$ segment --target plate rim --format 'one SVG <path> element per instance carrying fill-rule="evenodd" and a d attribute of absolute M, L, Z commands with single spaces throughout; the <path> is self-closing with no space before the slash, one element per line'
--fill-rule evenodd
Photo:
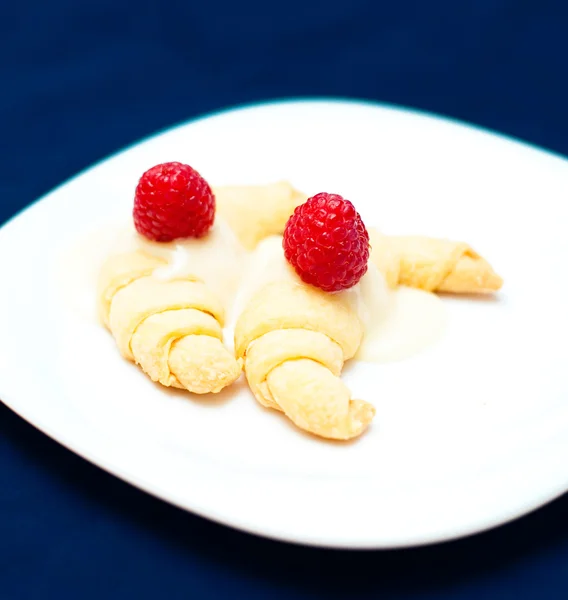
<path fill-rule="evenodd" d="M 463 128 L 511 143 L 564 162 L 568 161 L 568 156 L 512 135 L 508 134 L 462 119 L 427 110 L 400 104 L 346 96 L 313 96 L 274 97 L 270 99 L 240 103 L 204 112 L 197 113 L 192 117 L 171 123 L 135 140 L 88 165 L 44 193 L 16 212 L 0 224 L 0 231 L 14 220 L 61 189 L 92 170 L 140 145 L 172 130 L 191 124 L 195 124 L 215 117 L 237 112 L 275 106 L 315 104 L 338 105 L 349 105 L 354 107 L 383 109 L 431 119 Z"/>

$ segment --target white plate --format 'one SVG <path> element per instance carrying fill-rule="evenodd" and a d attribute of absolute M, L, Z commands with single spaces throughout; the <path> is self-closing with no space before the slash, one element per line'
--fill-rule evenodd
<path fill-rule="evenodd" d="M 561 158 L 492 134 L 430 116 L 363 103 L 314 101 L 270 104 L 229 111 L 169 130 L 114 156 L 61 186 L 0 230 L 0 276 L 5 289 L 0 298 L 0 394 L 5 403 L 31 423 L 77 453 L 148 492 L 213 520 L 273 538 L 336 547 L 378 548 L 413 545 L 452 538 L 479 531 L 514 518 L 563 493 L 568 487 L 568 395 L 567 356 L 568 164 Z M 374 402 L 378 413 L 368 435 L 351 444 L 331 444 L 301 434 L 282 416 L 257 405 L 243 384 L 209 401 L 156 387 L 136 368 L 120 359 L 110 335 L 84 316 L 93 298 L 89 267 L 93 258 L 79 249 L 77 240 L 116 218 L 129 217 L 135 182 L 146 167 L 168 160 L 188 161 L 213 183 L 259 183 L 286 178 L 306 192 L 333 191 L 353 199 L 366 221 L 390 232 L 422 233 L 469 240 L 507 280 L 499 301 L 446 300 L 451 323 L 443 340 L 426 353 L 405 362 L 380 366 L 352 365 L 345 375 L 356 396 Z M 65 271 L 79 278 L 70 290 L 62 284 Z M 70 247 L 74 256 L 61 258 Z"/>

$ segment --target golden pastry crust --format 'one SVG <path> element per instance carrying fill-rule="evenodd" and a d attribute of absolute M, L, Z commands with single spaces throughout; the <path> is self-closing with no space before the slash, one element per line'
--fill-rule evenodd
<path fill-rule="evenodd" d="M 443 239 L 431 238 L 423 236 L 387 236 L 370 229 L 371 250 L 371 259 L 383 274 L 390 286 L 403 285 L 431 292 L 486 294 L 492 293 L 502 288 L 503 280 L 493 269 L 490 264 L 466 243 Z"/>
<path fill-rule="evenodd" d="M 362 340 L 363 328 L 356 314 L 336 296 L 322 292 L 307 285 L 286 281 L 278 281 L 265 286 L 254 296 L 237 321 L 235 332 L 235 345 L 237 356 L 245 358 L 245 373 L 252 392 L 261 405 L 282 411 L 300 428 L 324 438 L 345 440 L 360 436 L 373 418 L 376 410 L 369 403 L 352 399 L 348 389 L 339 378 L 344 362 L 355 354 Z"/>
<path fill-rule="evenodd" d="M 248 250 L 253 250 L 261 240 L 271 235 L 282 234 L 287 221 L 296 207 L 306 201 L 307 196 L 297 190 L 289 183 L 284 180 L 273 184 L 252 186 L 221 186 L 214 188 L 218 213 L 229 225 L 236 235 L 243 246 Z"/>
<path fill-rule="evenodd" d="M 99 273 L 97 294 L 99 318 L 108 329 L 111 302 L 117 292 L 139 278 L 151 275 L 155 269 L 165 264 L 165 261 L 158 258 L 152 257 L 140 252 L 126 252 L 112 257 L 106 260 Z"/>
<path fill-rule="evenodd" d="M 123 356 L 141 366 L 151 379 L 164 385 L 185 389 L 198 394 L 219 392 L 238 378 L 242 369 L 242 361 L 237 359 L 222 345 L 222 330 L 224 311 L 222 304 L 206 285 L 200 281 L 181 280 L 163 281 L 151 276 L 154 269 L 164 264 L 163 260 L 152 258 L 137 251 L 110 257 L 101 270 L 98 289 L 99 311 L 102 320 L 113 335 Z"/>
<path fill-rule="evenodd" d="M 357 316 L 339 296 L 327 293 L 306 284 L 302 284 L 298 278 L 298 283 L 287 281 L 275 281 L 263 287 L 250 301 L 236 323 L 235 332 L 235 350 L 238 357 L 243 357 L 252 342 L 270 331 L 296 328 L 323 332 L 341 347 L 345 360 L 352 358 L 359 347 L 363 334 L 363 328 Z"/>

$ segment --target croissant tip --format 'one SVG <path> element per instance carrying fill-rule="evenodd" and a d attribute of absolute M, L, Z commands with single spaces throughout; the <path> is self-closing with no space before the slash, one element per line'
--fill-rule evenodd
<path fill-rule="evenodd" d="M 498 291 L 503 287 L 504 281 L 502 277 L 496 273 L 495 274 L 494 272 L 493 277 L 491 282 L 492 284 L 491 286 L 493 291 Z"/>
<path fill-rule="evenodd" d="M 358 432 L 354 435 L 358 435 L 363 432 L 373 419 L 376 413 L 375 407 L 371 404 L 362 400 L 351 400 L 351 413 L 353 430 Z"/>
<path fill-rule="evenodd" d="M 478 277 L 478 281 L 480 290 L 486 293 L 491 293 L 499 291 L 502 287 L 504 283 L 503 279 L 484 258 L 482 259 L 485 267 Z"/>

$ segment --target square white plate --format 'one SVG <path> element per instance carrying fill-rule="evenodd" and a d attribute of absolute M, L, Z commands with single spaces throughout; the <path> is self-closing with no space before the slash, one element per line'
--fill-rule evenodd
<path fill-rule="evenodd" d="M 150 493 L 216 521 L 278 539 L 337 547 L 378 548 L 413 545 L 458 537 L 502 523 L 539 506 L 568 489 L 568 277 L 568 163 L 561 158 L 496 135 L 434 117 L 386 107 L 353 102 L 307 101 L 260 105 L 222 113 L 166 131 L 102 162 L 52 192 L 0 229 L 0 275 L 4 290 L 0 300 L 0 397 L 14 411 L 75 452 Z M 337 192 L 354 201 L 365 222 L 391 233 L 417 233 L 466 240 L 491 261 L 506 283 L 497 300 L 445 299 L 449 316 L 448 330 L 440 343 L 410 360 L 386 365 L 351 364 L 344 375 L 355 396 L 374 402 L 378 413 L 368 433 L 356 442 L 341 444 L 320 441 L 299 432 L 283 416 L 258 406 L 243 382 L 213 398 L 201 398 L 155 386 L 137 368 L 121 359 L 109 334 L 92 319 L 95 268 L 105 251 L 103 238 L 97 247 L 90 239 L 110 223 L 129 222 L 135 184 L 145 168 L 172 159 L 194 165 L 213 185 L 265 183 L 286 178 L 305 193 Z"/>

